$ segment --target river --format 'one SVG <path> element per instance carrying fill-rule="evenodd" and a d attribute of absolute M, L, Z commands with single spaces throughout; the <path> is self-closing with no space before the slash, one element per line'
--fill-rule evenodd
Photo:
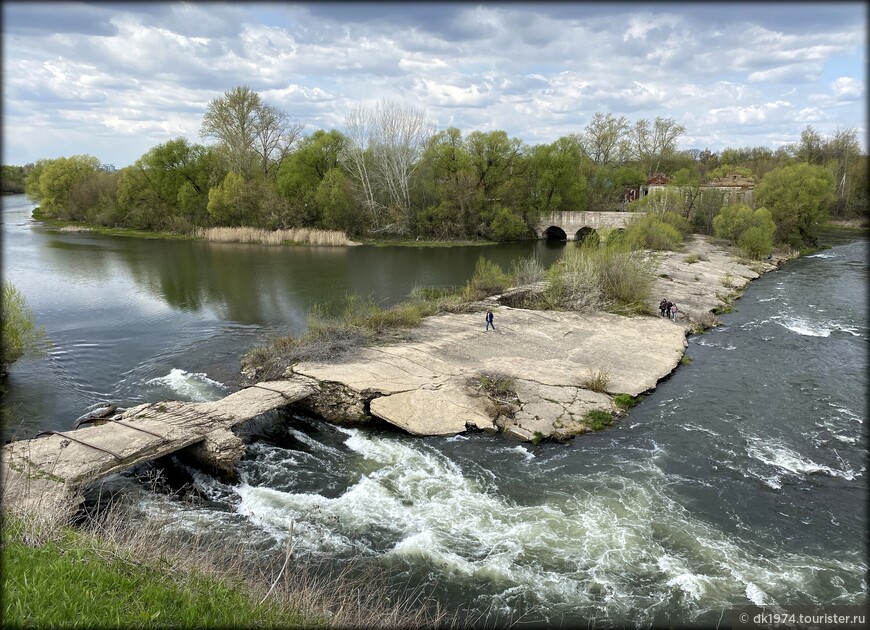
<path fill-rule="evenodd" d="M 487 615 L 488 625 L 676 624 L 715 625 L 730 607 L 746 605 L 859 604 L 867 602 L 867 238 L 829 236 L 832 248 L 794 261 L 752 283 L 722 327 L 689 338 L 689 365 L 682 366 L 610 429 L 562 444 L 527 445 L 480 433 L 444 438 L 415 438 L 393 430 L 337 428 L 316 419 L 285 414 L 255 434 L 236 484 L 227 484 L 197 471 L 186 471 L 202 499 L 193 505 L 159 494 L 145 495 L 140 509 L 173 511 L 179 527 L 206 529 L 266 548 L 283 549 L 291 521 L 299 554 L 335 561 L 363 557 L 378 565 L 398 583 L 424 585 L 449 609 Z M 363 247 L 350 249 L 276 248 L 51 233 L 31 222 L 25 198 L 3 198 L 3 274 L 20 288 L 54 344 L 46 357 L 22 360 L 12 368 L 4 406 L 15 422 L 4 422 L 4 436 L 29 437 L 38 430 L 67 428 L 81 412 L 105 399 L 127 404 L 166 398 L 206 400 L 222 396 L 238 381 L 238 356 L 269 334 L 302 331 L 309 305 L 347 293 L 370 296 L 385 304 L 402 299 L 415 286 L 464 284 L 481 252 L 502 264 L 533 253 L 550 263 L 561 251 L 542 243 L 474 248 L 416 249 Z"/>

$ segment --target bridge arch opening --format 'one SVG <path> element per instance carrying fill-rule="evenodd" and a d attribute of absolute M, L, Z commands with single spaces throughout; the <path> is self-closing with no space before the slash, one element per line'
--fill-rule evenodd
<path fill-rule="evenodd" d="M 575 240 L 579 243 L 589 242 L 591 244 L 600 244 L 600 238 L 597 231 L 590 227 L 583 227 L 576 232 L 575 236 Z"/>
<path fill-rule="evenodd" d="M 545 240 L 556 240 L 567 241 L 567 235 L 564 230 L 557 226 L 549 226 L 543 233 Z"/>

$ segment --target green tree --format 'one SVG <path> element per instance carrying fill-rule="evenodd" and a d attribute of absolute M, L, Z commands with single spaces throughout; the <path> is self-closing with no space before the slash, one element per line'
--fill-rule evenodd
<path fill-rule="evenodd" d="M 319 226 L 323 221 L 324 210 L 316 200 L 317 192 L 327 173 L 339 166 L 339 157 L 346 144 L 346 138 L 336 130 L 329 131 L 317 130 L 311 135 L 302 140 L 297 150 L 288 157 L 280 166 L 276 180 L 277 191 L 287 201 L 288 211 L 287 223 L 292 226 Z"/>
<path fill-rule="evenodd" d="M 776 227 L 769 210 L 762 207 L 754 211 L 748 206 L 744 204 L 735 204 L 723 208 L 713 221 L 714 234 L 718 237 L 727 239 L 738 246 L 749 257 L 758 259 L 767 254 L 773 249 L 773 239 Z"/>
<path fill-rule="evenodd" d="M 5 376 L 10 365 L 25 355 L 38 353 L 45 338 L 44 327 L 36 328 L 33 316 L 24 296 L 9 280 L 3 282 L 2 304 L 0 302 L 0 315 L 2 315 L 2 338 L 0 338 L 0 376 Z"/>
<path fill-rule="evenodd" d="M 39 204 L 40 210 L 48 217 L 79 219 L 84 218 L 84 209 L 73 203 L 72 199 L 73 191 L 85 181 L 96 173 L 99 168 L 99 160 L 95 157 L 87 155 L 77 155 L 68 158 L 64 157 L 39 162 L 27 177 L 25 186 L 27 194 L 34 202 Z"/>
<path fill-rule="evenodd" d="M 796 164 L 775 169 L 766 175 L 755 191 L 755 199 L 759 205 L 768 208 L 777 227 L 775 237 L 777 241 L 787 243 L 796 248 L 817 246 L 817 237 L 820 226 L 826 221 L 828 208 L 834 199 L 835 184 L 833 176 L 829 170 L 823 167 L 806 164 Z"/>
<path fill-rule="evenodd" d="M 316 191 L 315 200 L 322 213 L 323 226 L 328 229 L 345 231 L 351 234 L 359 234 L 364 230 L 366 223 L 364 215 L 356 210 L 344 172 L 340 167 L 336 166 L 326 172 Z"/>
<path fill-rule="evenodd" d="M 0 185 L 0 192 L 18 194 L 25 192 L 25 170 L 24 166 L 2 165 L 2 177 L 0 177 L 2 181 L 2 185 Z"/>
<path fill-rule="evenodd" d="M 474 220 L 472 216 L 472 200 L 474 195 L 476 179 L 471 166 L 471 157 L 465 146 L 461 131 L 457 128 L 451 127 L 433 135 L 424 153 L 418 179 L 420 183 L 425 201 L 425 209 L 417 213 L 416 221 L 419 233 L 445 238 L 452 235 L 461 236 L 473 232 Z"/>
<path fill-rule="evenodd" d="M 213 174 L 214 160 L 209 160 L 209 149 L 201 145 L 190 143 L 186 138 L 178 138 L 155 146 L 138 159 L 132 166 L 123 170 L 118 189 L 118 200 L 125 213 L 125 222 L 128 227 L 183 230 L 208 222 L 207 208 L 209 182 Z"/>
<path fill-rule="evenodd" d="M 553 211 L 586 209 L 586 180 L 580 177 L 580 169 L 582 157 L 580 146 L 574 137 L 562 137 L 548 145 L 538 145 L 529 152 L 527 173 L 529 184 L 531 214 L 530 219 L 534 220 L 542 215 Z"/>
<path fill-rule="evenodd" d="M 205 138 L 213 138 L 217 140 L 230 170 L 248 179 L 257 171 L 264 176 L 274 175 L 283 160 L 289 155 L 303 128 L 301 124 L 290 120 L 286 112 L 264 102 L 258 94 L 246 86 L 239 86 L 225 92 L 222 96 L 209 102 L 201 127 L 200 135 Z"/>
<path fill-rule="evenodd" d="M 234 171 L 230 171 L 219 185 L 210 189 L 207 209 L 215 224 L 225 226 L 239 226 L 244 225 L 255 226 L 257 222 L 255 216 L 256 200 L 252 194 L 251 187 L 247 185 L 242 176 Z"/>
<path fill-rule="evenodd" d="M 648 177 L 659 172 L 668 161 L 673 158 L 677 151 L 677 141 L 686 131 L 685 127 L 679 124 L 672 118 L 657 117 L 651 127 L 648 120 L 642 119 L 636 122 L 631 134 L 633 150 L 636 157 L 645 169 Z"/>
<path fill-rule="evenodd" d="M 605 166 L 621 164 L 626 160 L 630 151 L 630 129 L 628 121 L 625 117 L 616 118 L 612 113 L 604 114 L 596 112 L 580 137 L 580 143 L 584 154 L 590 161 L 599 166 Z"/>

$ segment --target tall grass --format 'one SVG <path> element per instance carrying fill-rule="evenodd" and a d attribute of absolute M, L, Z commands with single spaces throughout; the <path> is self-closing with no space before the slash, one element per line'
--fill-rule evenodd
<path fill-rule="evenodd" d="M 11 627 L 33 626 L 132 627 L 152 626 L 202 628 L 207 627 L 362 627 L 381 628 L 444 625 L 444 615 L 416 589 L 395 596 L 382 575 L 352 563 L 337 575 L 322 570 L 316 564 L 294 557 L 292 535 L 284 552 L 262 553 L 232 540 L 204 534 L 208 527 L 185 531 L 174 524 L 174 516 L 156 513 L 144 518 L 117 506 L 89 517 L 77 528 L 19 516 L 3 515 L 3 621 Z"/>
<path fill-rule="evenodd" d="M 653 263 L 640 251 L 632 250 L 626 242 L 618 240 L 602 246 L 594 243 L 585 243 L 567 250 L 561 259 L 548 271 L 546 288 L 540 297 L 539 308 L 563 308 L 583 312 L 605 311 L 624 314 L 650 313 L 646 303 L 651 293 L 654 279 Z"/>
<path fill-rule="evenodd" d="M 194 233 L 195 237 L 214 242 L 258 243 L 268 245 L 280 245 L 286 242 L 303 243 L 319 246 L 350 246 L 359 245 L 359 243 L 349 240 L 344 232 L 313 229 L 309 228 L 298 228 L 279 230 L 268 230 L 246 227 L 215 227 L 211 228 L 197 228 Z"/>
<path fill-rule="evenodd" d="M 477 261 L 473 275 L 466 285 L 464 292 L 465 297 L 471 301 L 478 300 L 488 295 L 499 293 L 510 287 L 512 280 L 511 275 L 505 272 L 493 261 L 481 256 Z"/>
<path fill-rule="evenodd" d="M 374 344 L 384 340 L 402 329 L 418 326 L 424 317 L 440 312 L 459 312 L 468 307 L 461 295 L 447 291 L 430 296 L 419 289 L 411 299 L 387 308 L 381 307 L 372 300 L 350 295 L 331 305 L 315 304 L 308 314 L 307 331 L 302 337 L 283 336 L 274 338 L 262 345 L 252 348 L 242 359 L 243 372 L 259 380 L 281 379 L 289 366 L 302 361 L 333 361 L 345 358 L 361 347 Z"/>
<path fill-rule="evenodd" d="M 530 285 L 535 284 L 544 280 L 546 276 L 546 271 L 539 261 L 533 257 L 529 257 L 514 260 L 511 269 L 514 286 Z"/>

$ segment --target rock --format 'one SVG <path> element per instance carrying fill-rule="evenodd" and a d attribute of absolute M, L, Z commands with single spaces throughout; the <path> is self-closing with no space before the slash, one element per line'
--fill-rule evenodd
<path fill-rule="evenodd" d="M 231 477 L 235 477 L 235 467 L 239 460 L 244 456 L 246 449 L 244 441 L 228 429 L 217 429 L 208 434 L 203 440 L 184 449 L 183 455 L 193 459 L 202 465 L 216 469 L 225 475 Z"/>
<path fill-rule="evenodd" d="M 465 431 L 469 428 L 492 431 L 496 430 L 494 419 L 488 411 L 488 401 L 483 397 L 471 397 L 458 383 L 451 382 L 437 388 L 423 388 L 376 398 L 371 403 L 371 413 L 376 416 L 408 432 L 417 435 L 454 435 Z"/>

